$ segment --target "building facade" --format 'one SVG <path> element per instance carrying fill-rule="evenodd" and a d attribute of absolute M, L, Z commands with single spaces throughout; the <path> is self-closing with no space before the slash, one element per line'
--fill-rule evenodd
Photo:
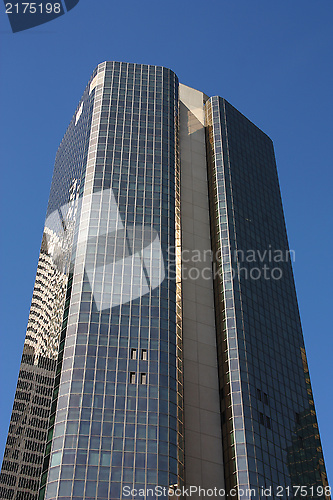
<path fill-rule="evenodd" d="M 172 497 L 174 490 L 192 487 L 192 498 L 201 498 L 196 488 L 213 489 L 215 497 L 266 498 L 271 487 L 271 498 L 290 498 L 293 486 L 303 485 L 309 498 L 330 498 L 304 347 L 291 264 L 272 141 L 224 99 L 211 97 L 179 83 L 173 71 L 162 67 L 113 62 L 100 63 L 92 75 L 59 148 L 56 159 L 26 338 L 0 479 L 0 497 L 6 499 L 103 499 Z"/>

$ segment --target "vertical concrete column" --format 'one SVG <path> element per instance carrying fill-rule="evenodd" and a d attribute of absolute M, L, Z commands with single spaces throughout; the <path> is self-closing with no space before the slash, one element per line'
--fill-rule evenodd
<path fill-rule="evenodd" d="M 204 118 L 204 103 L 207 98 L 203 93 L 180 84 L 180 126 L 181 202 L 183 293 L 183 347 L 184 369 L 185 467 L 185 479 L 187 487 L 193 485 L 205 488 L 224 488 L 224 477 L 218 381 L 217 352 L 216 341 L 212 267 L 211 262 L 211 245 L 205 139 Z"/>

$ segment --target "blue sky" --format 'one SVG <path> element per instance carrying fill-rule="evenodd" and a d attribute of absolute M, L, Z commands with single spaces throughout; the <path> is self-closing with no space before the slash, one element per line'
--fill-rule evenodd
<path fill-rule="evenodd" d="M 294 270 L 310 370 L 328 476 L 333 479 L 333 442 L 331 416 L 333 412 L 332 373 L 333 346 L 331 313 L 332 303 L 332 195 L 332 106 L 333 71 L 332 67 L 333 37 L 332 24 L 333 4 L 331 0 L 231 0 L 195 0 L 144 1 L 80 0 L 79 4 L 67 14 L 45 25 L 13 35 L 1 4 L 0 47 L 0 141 L 2 218 L 1 251 L 2 255 L 0 385 L 1 397 L 0 448 L 2 453 L 5 444 L 26 328 L 56 150 L 95 66 L 106 59 L 168 66 L 176 72 L 181 82 L 212 95 L 221 95 L 267 133 L 274 142 L 290 244 L 296 255 Z"/>

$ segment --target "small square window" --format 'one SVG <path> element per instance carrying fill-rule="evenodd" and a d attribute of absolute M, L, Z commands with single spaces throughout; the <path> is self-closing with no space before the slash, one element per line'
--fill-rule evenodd
<path fill-rule="evenodd" d="M 261 391 L 260 389 L 257 389 L 257 399 L 261 401 L 262 400 Z"/>
<path fill-rule="evenodd" d="M 130 375 L 130 382 L 131 384 L 135 384 L 136 382 L 136 376 L 135 372 L 131 372 Z"/>
<path fill-rule="evenodd" d="M 268 405 L 268 395 L 265 393 L 263 393 L 263 400 L 265 405 Z"/>
<path fill-rule="evenodd" d="M 259 418 L 260 424 L 264 425 L 265 423 L 264 421 L 264 417 L 263 413 L 260 412 L 259 414 Z"/>
<path fill-rule="evenodd" d="M 137 358 L 137 349 L 131 349 L 131 359 L 136 360 Z"/>
<path fill-rule="evenodd" d="M 147 358 L 147 351 L 146 349 L 142 349 L 141 352 L 141 360 L 145 360 L 146 362 Z"/>
<path fill-rule="evenodd" d="M 141 377 L 140 380 L 142 385 L 146 385 L 147 383 L 147 374 L 145 373 L 141 373 Z"/>

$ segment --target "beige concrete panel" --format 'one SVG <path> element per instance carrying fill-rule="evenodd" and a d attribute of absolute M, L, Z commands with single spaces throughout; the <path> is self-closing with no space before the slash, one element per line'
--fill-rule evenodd
<path fill-rule="evenodd" d="M 199 221 L 195 221 L 194 228 L 194 233 L 198 235 L 205 235 L 209 236 L 210 233 L 209 228 L 207 224 Z"/>
<path fill-rule="evenodd" d="M 216 389 L 204 387 L 200 387 L 199 389 L 199 393 L 200 403 L 201 408 L 208 408 L 208 407 L 215 411 L 218 415 L 220 418 L 219 409 L 219 393 L 217 387 Z"/>
<path fill-rule="evenodd" d="M 191 219 L 193 218 L 193 204 L 192 204 L 185 201 L 182 204 L 181 209 L 182 221 L 185 225 L 186 227 L 186 223 L 189 221 L 185 218 L 188 217 Z"/>
<path fill-rule="evenodd" d="M 198 338 L 200 342 L 205 344 L 210 345 L 216 346 L 215 329 L 214 330 L 214 335 L 213 337 L 212 332 L 213 328 L 204 324 L 197 322 L 196 327 Z"/>
<path fill-rule="evenodd" d="M 183 248 L 187 248 L 195 246 L 194 245 L 194 235 L 195 234 L 187 232 L 183 227 L 182 234 L 182 242 Z M 185 222 L 185 226 L 186 228 L 186 224 Z"/>
<path fill-rule="evenodd" d="M 193 190 L 190 188 L 184 187 L 182 191 L 182 200 L 183 198 L 184 202 L 188 202 L 188 203 L 193 205 Z"/>
<path fill-rule="evenodd" d="M 196 432 L 189 429 L 185 430 L 185 436 L 187 440 L 187 451 L 189 456 L 191 457 L 198 458 L 200 459 L 202 454 L 201 449 L 201 432 Z"/>
<path fill-rule="evenodd" d="M 222 449 L 219 445 L 219 440 L 217 440 L 215 436 L 209 436 L 205 434 L 201 434 L 201 445 L 202 457 L 203 461 L 207 461 L 215 463 L 222 463 L 223 459 L 222 458 Z"/>
<path fill-rule="evenodd" d="M 186 342 L 186 344 L 187 348 L 185 353 L 184 351 L 184 359 L 185 359 L 197 362 L 198 360 L 198 342 L 195 340 L 189 339 Z"/>
<path fill-rule="evenodd" d="M 207 325 L 214 326 L 215 324 L 215 317 L 213 313 L 212 307 L 202 304 L 200 308 L 197 308 L 196 315 L 197 313 L 197 320 L 201 323 L 203 323 Z M 216 355 L 216 350 L 215 353 Z"/>
<path fill-rule="evenodd" d="M 185 413 L 189 411 L 191 411 L 191 406 L 193 406 L 197 408 L 199 408 L 199 403 L 200 399 L 199 396 L 199 392 L 198 381 L 194 379 L 195 375 L 196 374 L 192 373 L 192 377 L 190 377 L 190 370 L 186 370 L 186 378 L 189 378 L 189 380 L 193 379 L 193 382 L 188 381 L 184 382 L 184 392 L 186 391 L 187 393 L 186 398 L 186 402 Z M 186 421 L 186 415 L 185 417 L 185 423 Z"/>
<path fill-rule="evenodd" d="M 196 300 L 196 290 L 192 285 L 192 283 L 188 280 L 184 280 L 182 284 L 183 292 L 183 293 L 188 299 L 189 300 L 195 302 Z M 194 321 L 193 326 L 194 324 L 193 328 L 196 327 L 196 323 Z"/>
<path fill-rule="evenodd" d="M 201 169 L 193 169 L 193 177 L 199 179 L 203 182 L 206 183 L 207 181 L 207 173 Z"/>
<path fill-rule="evenodd" d="M 208 202 L 206 194 L 207 186 L 206 182 L 205 182 L 200 179 L 196 177 L 193 177 L 192 184 L 194 191 L 203 195 L 204 200 L 205 198 L 205 207 L 208 212 Z M 193 161 L 202 161 L 202 157 L 199 155 L 193 154 L 192 157 Z M 195 169 L 192 170 L 195 171 Z"/>
<path fill-rule="evenodd" d="M 193 201 L 194 206 L 197 206 L 206 209 L 208 209 L 207 203 L 207 199 L 206 195 L 200 192 L 196 191 L 195 194 Z"/>
<path fill-rule="evenodd" d="M 214 300 L 214 296 L 213 291 L 209 288 L 202 288 L 201 286 L 197 286 L 195 291 L 196 293 L 196 298 L 197 300 L 200 296 L 200 300 L 202 301 L 202 304 L 210 307 Z M 205 276 L 209 276 L 209 273 L 211 276 L 211 274 L 207 268 L 207 273 L 205 269 L 204 277 Z M 209 263 L 202 263 L 203 268 L 209 267 Z"/>
<path fill-rule="evenodd" d="M 211 282 L 209 280 L 205 279 L 201 279 L 200 282 L 200 287 L 202 291 L 202 293 L 206 293 L 205 290 L 208 289 L 208 290 L 211 289 Z M 206 277 L 206 272 L 204 274 Z M 197 286 L 199 287 L 199 283 Z M 215 322 L 215 317 L 214 320 Z M 208 276 L 208 273 L 207 274 Z"/>
<path fill-rule="evenodd" d="M 188 383 L 190 384 L 198 384 L 199 380 L 199 376 L 198 363 L 197 361 L 193 361 L 189 359 L 184 357 L 185 360 L 186 358 L 186 365 L 184 369 L 184 373 L 186 374 Z M 200 390 L 199 384 L 196 388 L 196 392 L 198 399 L 199 397 L 199 388 Z M 184 379 L 184 386 L 186 382 Z"/>
<path fill-rule="evenodd" d="M 188 429 L 196 432 L 200 432 L 200 410 L 197 408 L 193 406 L 188 406 L 186 417 L 187 428 L 185 430 L 185 435 Z"/>
<path fill-rule="evenodd" d="M 194 240 L 195 250 L 199 250 L 200 252 L 204 252 L 207 248 L 207 237 L 205 237 L 198 235 L 195 234 L 194 236 Z M 199 194 L 197 196 L 199 199 Z"/>
<path fill-rule="evenodd" d="M 190 339 L 197 338 L 197 322 L 193 320 L 189 319 L 187 319 L 186 318 L 185 325 L 183 323 L 183 336 Z"/>
<path fill-rule="evenodd" d="M 199 347 L 198 351 L 199 363 L 204 364 L 211 366 L 212 360 L 214 360 L 214 366 L 217 366 L 217 359 L 215 355 L 215 350 L 214 346 L 207 345 L 203 344 L 202 345 L 200 341 L 198 348 Z"/>
<path fill-rule="evenodd" d="M 217 464 L 212 462 L 203 462 L 202 467 L 202 487 L 206 489 L 211 488 L 212 486 L 216 487 L 220 489 L 224 488 L 224 481 L 223 470 L 221 473 L 221 467 Z M 222 496 L 216 496 L 221 500 L 225 497 Z M 209 481 L 207 484 L 206 479 L 209 476 Z"/>
<path fill-rule="evenodd" d="M 193 140 L 191 143 L 191 151 L 194 157 L 197 153 L 200 157 L 205 156 L 204 141 L 204 137 L 205 137 L 203 133 L 201 134 L 198 133 L 196 137 L 196 140 Z M 201 170 L 203 169 L 199 169 L 199 165 L 197 169 L 197 170 Z M 201 140 L 197 139 L 200 137 Z"/>
<path fill-rule="evenodd" d="M 190 456 L 188 456 L 185 474 L 186 474 L 186 485 L 195 485 L 200 486 L 203 484 L 202 471 L 201 473 L 202 465 L 202 461 L 201 459 L 197 459 Z M 192 496 L 191 498 L 198 498 L 200 497 L 196 497 Z"/>
<path fill-rule="evenodd" d="M 219 429 L 220 425 L 220 417 L 218 413 L 201 409 L 200 412 L 200 420 L 201 424 L 200 431 L 203 434 L 207 434 L 208 436 L 219 437 L 220 435 Z M 206 404 L 210 404 L 211 401 L 206 400 Z M 216 394 L 213 395 L 216 397 Z"/>
<path fill-rule="evenodd" d="M 184 278 L 182 284 L 183 308 L 184 395 L 185 451 L 185 474 L 186 486 L 195 485 L 209 487 L 224 487 L 219 398 L 213 284 L 211 265 L 211 246 L 207 176 L 203 103 L 206 96 L 198 91 L 180 84 L 180 139 L 182 248 L 183 254 L 190 262 L 183 262 Z M 201 261 L 197 262 L 194 257 L 200 251 Z M 187 274 L 190 268 L 193 272 L 192 276 Z"/>
<path fill-rule="evenodd" d="M 212 388 L 217 388 L 218 386 L 218 382 L 216 378 L 216 374 L 217 370 L 215 366 L 214 367 L 210 367 L 206 365 L 202 365 L 198 362 L 199 374 L 200 384 L 205 387 Z"/>
<path fill-rule="evenodd" d="M 196 303 L 189 300 L 183 302 L 183 317 L 185 318 L 189 318 L 195 320 L 196 320 L 197 316 L 196 315 L 197 312 Z"/>

